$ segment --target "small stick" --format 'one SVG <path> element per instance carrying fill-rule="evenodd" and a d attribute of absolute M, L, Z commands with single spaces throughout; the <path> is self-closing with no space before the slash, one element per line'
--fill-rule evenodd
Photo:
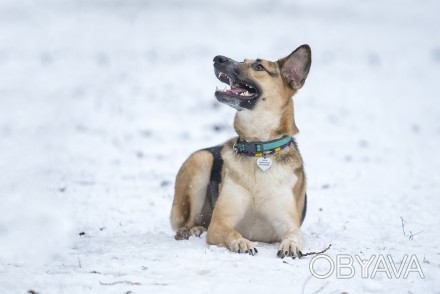
<path fill-rule="evenodd" d="M 316 255 L 325 253 L 328 249 L 329 250 L 332 244 L 329 244 L 328 247 L 321 251 L 317 252 L 313 252 L 303 253 L 300 251 L 299 258 L 300 258 L 310 255 Z"/>
<path fill-rule="evenodd" d="M 118 281 L 107 283 L 99 281 L 100 284 L 102 285 L 109 286 L 118 284 L 135 285 L 141 285 L 141 283 L 128 281 Z"/>
<path fill-rule="evenodd" d="M 413 240 L 414 236 L 418 234 L 423 232 L 424 231 L 420 231 L 414 234 L 413 234 L 411 230 L 410 233 L 409 240 Z"/>
<path fill-rule="evenodd" d="M 424 257 L 426 256 L 424 256 L 423 261 L 423 263 L 428 264 L 433 266 L 438 267 L 440 268 L 440 264 L 436 264 L 432 263 L 428 260 Z"/>
<path fill-rule="evenodd" d="M 403 235 L 406 236 L 405 229 L 404 227 L 406 222 L 403 218 L 404 217 L 400 217 L 401 219 L 402 225 Z"/>
<path fill-rule="evenodd" d="M 411 230 L 410 229 L 408 239 L 412 241 L 414 238 L 414 236 L 418 234 L 423 232 L 424 231 L 420 231 L 414 234 L 413 234 Z M 406 221 L 401 217 L 400 216 L 402 224 L 403 235 L 406 237 L 407 237 L 405 230 L 405 225 Z"/>

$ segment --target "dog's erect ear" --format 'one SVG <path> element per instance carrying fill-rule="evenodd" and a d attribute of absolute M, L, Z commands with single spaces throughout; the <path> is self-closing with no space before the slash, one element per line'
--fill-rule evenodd
<path fill-rule="evenodd" d="M 282 75 L 286 78 L 290 87 L 294 89 L 299 89 L 302 87 L 309 72 L 311 64 L 311 48 L 307 45 L 303 45 L 299 47 L 288 56 L 282 59 L 278 60 Z"/>

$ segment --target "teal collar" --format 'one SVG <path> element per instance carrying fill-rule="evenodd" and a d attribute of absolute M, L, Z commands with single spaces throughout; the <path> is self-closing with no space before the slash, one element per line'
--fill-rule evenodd
<path fill-rule="evenodd" d="M 267 155 L 268 154 L 272 154 L 280 151 L 286 147 L 290 145 L 293 140 L 292 136 L 285 136 L 276 140 L 265 142 L 248 142 L 242 141 L 241 142 L 239 138 L 232 148 L 238 153 L 244 153 L 249 156 L 254 156 L 258 157 Z"/>

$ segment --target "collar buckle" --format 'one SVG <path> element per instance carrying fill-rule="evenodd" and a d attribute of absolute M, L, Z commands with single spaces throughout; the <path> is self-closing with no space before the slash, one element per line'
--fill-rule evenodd
<path fill-rule="evenodd" d="M 257 145 L 259 145 L 261 150 L 262 144 L 258 143 L 250 142 L 252 143 L 246 143 L 245 147 L 246 151 L 246 152 L 255 154 L 256 153 L 260 151 L 257 151 Z"/>

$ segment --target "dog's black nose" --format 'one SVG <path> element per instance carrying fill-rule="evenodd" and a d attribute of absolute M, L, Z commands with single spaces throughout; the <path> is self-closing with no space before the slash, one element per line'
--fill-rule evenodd
<path fill-rule="evenodd" d="M 227 62 L 228 58 L 224 56 L 219 55 L 215 57 L 214 57 L 213 61 L 215 62 L 213 63 L 217 63 L 219 64 Z"/>

